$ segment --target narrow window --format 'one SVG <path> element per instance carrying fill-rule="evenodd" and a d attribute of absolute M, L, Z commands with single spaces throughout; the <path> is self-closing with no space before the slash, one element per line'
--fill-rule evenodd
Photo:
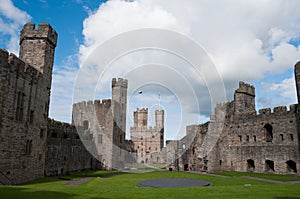
<path fill-rule="evenodd" d="M 265 132 L 266 142 L 272 142 L 273 138 L 273 134 L 272 130 L 273 132 L 273 128 L 270 124 L 266 124 L 264 127 Z"/>
<path fill-rule="evenodd" d="M 25 94 L 20 92 L 18 92 L 17 97 L 17 101 L 16 116 L 16 120 L 20 122 L 24 121 L 23 120 L 23 112 L 24 106 L 23 108 L 24 104 L 24 98 Z"/>
<path fill-rule="evenodd" d="M 34 111 L 32 110 L 30 111 L 29 122 L 31 124 L 33 124 L 34 115 Z"/>
<path fill-rule="evenodd" d="M 98 136 L 98 143 L 102 144 L 102 134 L 101 134 L 99 135 Z"/>
<path fill-rule="evenodd" d="M 240 134 L 239 137 L 240 142 L 242 142 L 242 136 Z"/>
<path fill-rule="evenodd" d="M 249 136 L 247 134 L 246 139 L 246 141 L 249 142 Z"/>
<path fill-rule="evenodd" d="M 255 134 L 253 137 L 253 141 L 256 142 L 257 141 L 256 136 Z"/>
<path fill-rule="evenodd" d="M 290 140 L 293 141 L 294 140 L 293 135 L 294 134 L 290 134 Z"/>
<path fill-rule="evenodd" d="M 285 140 L 284 139 L 283 134 L 280 134 L 281 141 Z"/>
<path fill-rule="evenodd" d="M 83 120 L 83 126 L 84 130 L 87 130 L 89 127 L 89 123 L 86 119 L 84 122 Z"/>

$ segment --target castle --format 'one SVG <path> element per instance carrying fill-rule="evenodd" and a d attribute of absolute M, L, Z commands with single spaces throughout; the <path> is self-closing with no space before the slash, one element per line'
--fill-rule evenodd
<path fill-rule="evenodd" d="M 73 104 L 72 116 L 73 114 L 72 124 L 76 126 L 83 127 L 83 129 L 78 128 L 78 132 L 82 139 L 85 146 L 87 146 L 92 155 L 98 159 L 103 164 L 103 168 L 108 169 L 122 169 L 130 164 L 133 165 L 136 163 L 165 163 L 164 152 L 163 154 L 164 138 L 164 110 L 155 110 L 156 126 L 154 127 L 148 127 L 148 109 L 138 109 L 134 113 L 134 126 L 130 128 L 130 140 L 126 140 L 126 114 L 128 81 L 126 79 L 118 78 L 112 78 L 112 99 L 105 99 L 100 102 L 100 100 L 80 102 Z"/>
<path fill-rule="evenodd" d="M 163 153 L 164 147 L 164 110 L 155 110 L 155 127 L 148 127 L 148 108 L 143 108 L 141 109 L 137 109 L 134 113 L 134 126 L 130 128 L 130 133 L 131 141 L 133 144 L 133 150 L 137 153 L 136 162 L 139 163 L 165 163 L 164 152 Z"/>
<path fill-rule="evenodd" d="M 130 129 L 131 139 L 126 141 L 126 114 L 128 81 L 121 78 L 112 80 L 112 99 L 106 100 L 99 100 L 74 103 L 73 110 L 72 124 L 63 123 L 48 118 L 50 96 L 54 55 L 57 39 L 57 32 L 48 24 L 39 24 L 37 30 L 33 23 L 26 23 L 22 29 L 20 39 L 20 52 L 19 57 L 0 48 L 0 179 L 0 184 L 18 184 L 47 176 L 67 174 L 70 172 L 88 169 L 124 169 L 128 164 L 145 163 L 167 163 L 167 169 L 174 170 L 221 171 L 226 170 L 299 174 L 300 156 L 300 124 L 299 111 L 300 89 L 300 63 L 295 64 L 295 74 L 298 103 L 290 106 L 288 110 L 285 106 L 275 107 L 272 111 L 268 108 L 255 111 L 255 89 L 251 85 L 241 82 L 234 94 L 234 100 L 216 105 L 215 112 L 207 123 L 191 125 L 186 127 L 186 136 L 179 140 L 168 140 L 164 148 L 164 110 L 155 110 L 155 127 L 148 126 L 148 109 L 137 109 L 134 113 L 134 124 Z"/>
<path fill-rule="evenodd" d="M 81 137 L 88 137 L 83 141 L 86 146 L 93 146 L 93 149 L 89 149 L 93 156 L 95 157 L 103 163 L 106 169 L 114 169 L 123 168 L 126 154 L 128 152 L 127 147 L 130 147 L 127 140 L 125 140 L 126 120 L 127 92 L 127 80 L 120 78 L 118 79 L 112 78 L 112 99 L 107 99 L 100 102 L 99 100 L 75 103 L 73 105 L 72 116 L 73 114 L 72 124 L 76 126 L 83 126 L 84 128 L 78 131 Z"/>
<path fill-rule="evenodd" d="M 54 53 L 58 36 L 55 30 L 48 24 L 40 24 L 36 30 L 34 23 L 26 23 L 23 28 L 20 37 L 20 50 L 19 57 L 4 50 L 0 48 L 0 143 L 0 184 L 14 184 L 21 183 L 44 177 L 46 175 L 65 174 L 70 171 L 95 168 L 98 163 L 88 152 L 77 137 L 76 133 L 70 125 L 48 119 L 49 106 L 52 76 L 52 70 L 54 57 Z M 81 152 L 80 156 L 76 157 L 77 152 Z"/>
<path fill-rule="evenodd" d="M 170 143 L 167 147 L 167 153 L 172 155 L 167 157 L 168 167 L 177 170 L 187 170 L 187 168 L 199 171 L 221 171 L 225 170 L 240 171 L 250 171 L 263 173 L 268 172 L 282 174 L 291 173 L 299 175 L 300 153 L 300 148 L 299 141 L 300 137 L 299 130 L 299 108 L 298 104 L 290 105 L 289 110 L 284 106 L 275 107 L 272 112 L 270 108 L 262 109 L 256 113 L 255 106 L 255 91 L 254 87 L 241 81 L 239 87 L 235 92 L 233 101 L 219 104 L 215 108 L 215 115 L 211 115 L 210 121 L 204 124 L 187 126 L 187 135 L 180 140 L 167 141 Z M 300 63 L 295 64 L 295 76 L 297 85 L 298 101 L 299 103 L 300 83 Z M 183 150 L 188 141 L 190 142 L 188 150 Z M 179 150 L 183 152 L 180 157 L 176 156 Z"/>

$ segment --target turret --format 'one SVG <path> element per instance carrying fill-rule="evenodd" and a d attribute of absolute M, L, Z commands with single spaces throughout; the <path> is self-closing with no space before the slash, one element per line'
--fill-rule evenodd
<path fill-rule="evenodd" d="M 116 79 L 117 78 L 113 78 L 112 81 L 112 107 L 114 119 L 118 127 L 124 132 L 125 132 L 126 128 L 126 116 L 127 100 L 127 96 L 128 80 L 120 78 Z"/>
<path fill-rule="evenodd" d="M 155 113 L 155 118 L 156 124 L 155 122 L 156 126 L 156 127 L 163 128 L 164 128 L 164 110 L 156 110 Z"/>
<path fill-rule="evenodd" d="M 45 23 L 39 24 L 38 29 L 35 29 L 35 23 L 28 23 L 24 25 L 24 26 L 21 32 L 20 39 L 20 49 L 19 58 L 28 63 L 38 70 L 39 72 L 43 73 L 44 80 L 50 92 L 52 76 L 52 71 L 54 59 L 54 53 L 57 41 L 58 36 L 56 32 L 49 24 Z"/>
<path fill-rule="evenodd" d="M 240 114 L 254 114 L 256 113 L 255 108 L 255 90 L 254 86 L 247 84 L 243 82 L 239 82 L 239 88 L 235 91 L 234 98 L 234 107 L 235 113 Z"/>
<path fill-rule="evenodd" d="M 137 109 L 137 111 L 134 111 L 134 127 L 147 127 L 148 123 L 147 125 L 148 119 L 148 108 L 144 108 L 140 109 Z"/>
<path fill-rule="evenodd" d="M 295 71 L 294 69 L 295 74 L 295 78 L 296 86 L 297 94 L 298 106 L 300 103 L 300 61 L 298 61 L 295 66 Z"/>

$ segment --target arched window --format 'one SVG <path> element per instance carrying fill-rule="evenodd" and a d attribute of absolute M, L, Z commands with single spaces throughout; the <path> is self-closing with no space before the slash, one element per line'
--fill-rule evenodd
<path fill-rule="evenodd" d="M 83 120 L 83 126 L 84 130 L 87 130 L 89 127 L 89 121 L 85 120 L 84 122 Z"/>
<path fill-rule="evenodd" d="M 266 142 L 272 142 L 273 138 L 273 128 L 270 124 L 266 124 L 264 127 L 265 132 Z"/>
<path fill-rule="evenodd" d="M 287 164 L 287 169 L 289 172 L 293 172 L 297 173 L 297 169 L 296 162 L 292 161 L 293 160 L 289 160 L 285 163 Z"/>

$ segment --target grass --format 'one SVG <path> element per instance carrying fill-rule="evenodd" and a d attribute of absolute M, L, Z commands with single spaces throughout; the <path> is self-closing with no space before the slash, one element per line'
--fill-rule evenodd
<path fill-rule="evenodd" d="M 90 199 L 113 198 L 201 198 L 220 198 L 224 199 L 229 198 L 270 198 L 281 199 L 285 198 L 294 199 L 300 198 L 300 184 L 288 185 L 281 185 L 242 178 L 242 173 L 234 172 L 221 173 L 232 177 L 225 178 L 182 172 L 157 171 L 144 173 L 128 173 L 107 178 L 97 178 L 100 176 L 109 175 L 113 172 L 107 171 L 91 171 L 73 174 L 67 177 L 71 179 L 77 179 L 83 177 L 95 177 L 89 181 L 77 186 L 63 186 L 68 182 L 63 180 L 52 178 L 46 178 L 21 185 L 15 186 L 0 186 L 0 198 L 23 198 L 27 199 L 44 198 L 48 199 L 53 198 L 58 199 L 62 198 L 67 199 L 76 199 L 85 198 Z M 184 178 L 205 180 L 213 183 L 215 186 L 207 187 L 164 188 L 153 188 L 137 187 L 136 184 L 141 181 L 157 178 Z M 259 174 L 255 177 L 264 177 L 266 174 Z M 251 186 L 243 186 L 246 184 L 251 184 Z"/>

